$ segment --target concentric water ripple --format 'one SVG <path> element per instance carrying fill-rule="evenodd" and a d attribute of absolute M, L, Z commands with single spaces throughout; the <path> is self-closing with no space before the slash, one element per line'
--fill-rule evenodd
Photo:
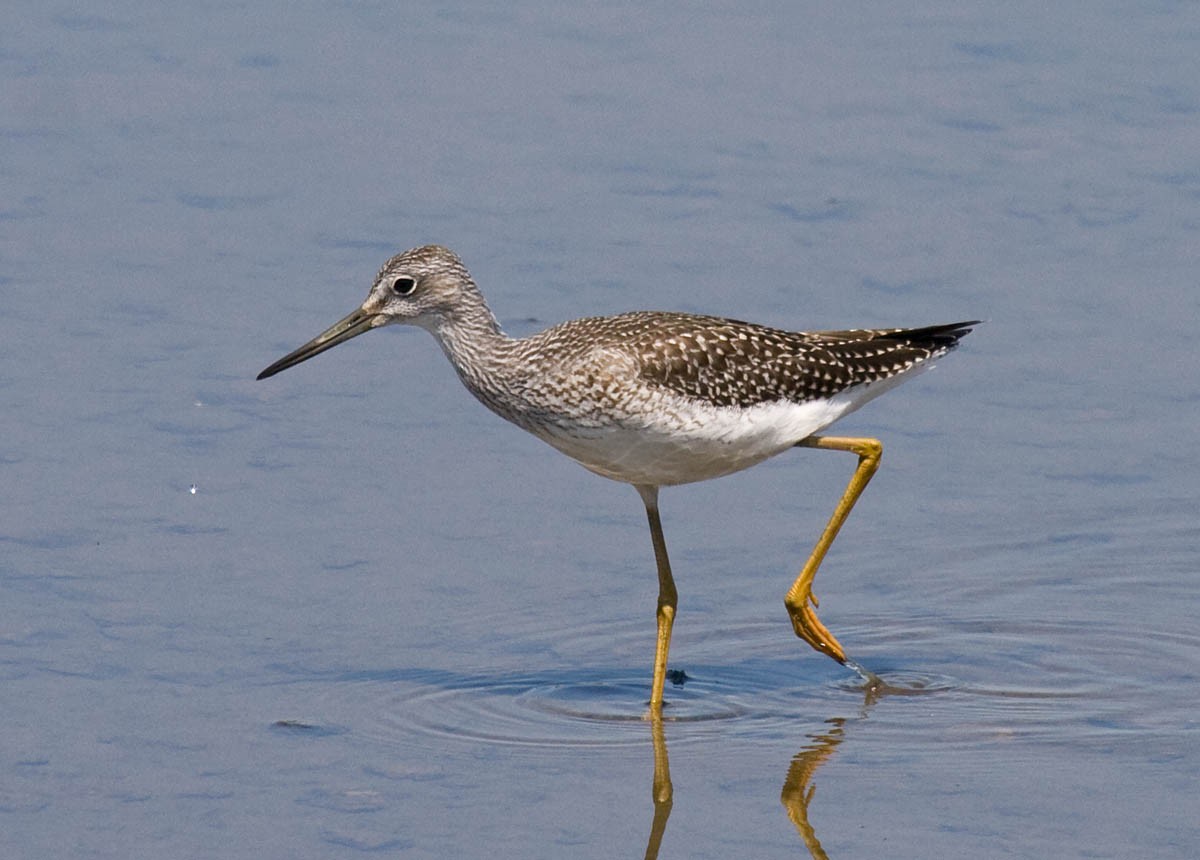
<path fill-rule="evenodd" d="M 1103 630 L 1069 622 L 1025 622 L 1016 626 L 993 620 L 950 623 L 873 618 L 838 630 L 885 683 L 882 691 L 869 692 L 861 679 L 829 661 L 818 659 L 792 638 L 786 623 L 756 621 L 678 637 L 672 667 L 684 666 L 688 680 L 681 686 L 668 685 L 663 717 L 674 745 L 720 734 L 744 737 L 793 737 L 835 716 L 867 718 L 876 742 L 903 744 L 915 736 L 965 744 L 1012 737 L 1047 741 L 1094 740 L 1196 724 L 1189 703 L 1161 695 L 1174 667 L 1197 665 L 1200 637 Z M 588 666 L 508 673 L 386 672 L 325 677 L 316 694 L 336 701 L 340 720 L 355 734 L 383 743 L 411 742 L 421 736 L 466 742 L 537 747 L 641 746 L 646 740 L 649 661 L 637 669 Z M 541 632 L 547 638 L 557 634 L 565 663 L 603 647 L 622 656 L 649 641 L 642 624 Z M 894 665 L 895 653 L 915 662 L 924 658 L 928 668 Z"/>

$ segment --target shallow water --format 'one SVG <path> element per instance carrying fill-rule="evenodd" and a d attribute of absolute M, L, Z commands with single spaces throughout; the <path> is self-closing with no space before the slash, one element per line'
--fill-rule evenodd
<path fill-rule="evenodd" d="M 0 736 L 0 853 L 6 857 L 609 856 L 912 856 L 1194 857 L 1200 838 L 1193 802 L 1200 749 L 1196 592 L 1200 550 L 1194 326 L 1200 222 L 1200 20 L 1191 4 L 924 4 L 899 11 L 712 5 L 685 15 L 675 7 L 409 6 L 194 5 L 168 14 L 120 2 L 85 16 L 24 3 L 0 40 L 0 356 L 0 662 L 5 730 Z M 838 426 L 885 442 L 884 462 L 818 575 L 821 615 L 854 657 L 888 684 L 882 695 L 794 639 L 781 598 L 853 468 L 850 458 L 798 450 L 728 479 L 664 491 L 661 508 L 681 596 L 671 662 L 687 681 L 669 688 L 662 722 L 646 720 L 656 584 L 643 511 L 633 490 L 597 478 L 491 416 L 465 393 L 423 332 L 375 333 L 261 384 L 254 374 L 353 308 L 388 254 L 431 240 L 459 250 L 514 335 L 574 316 L 650 307 L 717 313 L 798 329 L 987 319 L 953 356 Z"/>

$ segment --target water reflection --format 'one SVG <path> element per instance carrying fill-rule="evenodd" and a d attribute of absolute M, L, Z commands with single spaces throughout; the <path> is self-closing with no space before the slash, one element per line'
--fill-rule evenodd
<path fill-rule="evenodd" d="M 654 754 L 654 766 L 652 786 L 653 815 L 651 829 L 645 856 L 649 860 L 657 857 L 666 826 L 673 804 L 673 787 L 670 775 L 669 762 L 661 711 L 656 709 L 650 713 L 651 735 Z"/>
<path fill-rule="evenodd" d="M 814 860 L 827 857 L 808 817 L 808 807 L 815 793 L 814 775 L 818 768 L 831 757 L 834 751 L 844 738 L 845 718 L 838 717 L 826 721 L 833 727 L 826 732 L 810 735 L 813 743 L 805 747 L 793 758 L 781 791 L 781 801 L 789 817 Z"/>
<path fill-rule="evenodd" d="M 828 856 L 824 850 L 808 815 L 808 808 L 816 792 L 815 774 L 845 739 L 846 717 L 834 717 L 825 721 L 828 729 L 808 736 L 810 741 L 792 758 L 781 791 L 780 800 L 813 860 L 827 860 Z M 654 709 L 646 716 L 650 726 L 654 760 L 652 787 L 653 815 L 645 856 L 649 860 L 657 859 L 674 799 L 662 710 Z M 857 720 L 864 721 L 870 709 L 881 697 L 891 694 L 914 695 L 922 691 L 885 684 L 877 678 L 878 683 L 865 686 L 863 690 L 864 699 Z"/>
<path fill-rule="evenodd" d="M 906 761 L 929 762 L 933 779 L 944 779 L 941 763 L 948 756 L 977 765 L 980 756 L 1020 754 L 1040 767 L 1043 757 L 1091 749 L 1104 756 L 1175 752 L 1187 742 L 1178 729 L 1192 725 L 1195 699 L 1178 680 L 1178 667 L 1195 664 L 1200 645 L 1198 636 L 1115 631 L 1086 621 L 1022 622 L 989 619 L 935 624 L 888 619 L 862 622 L 856 640 L 919 643 L 921 653 L 952 654 L 926 671 L 879 664 L 875 684 L 844 676 L 817 682 L 785 658 L 775 658 L 777 625 L 765 622 L 732 626 L 688 645 L 698 661 L 691 663 L 659 719 L 648 719 L 644 672 L 603 665 L 495 674 L 419 668 L 313 670 L 301 665 L 273 667 L 312 720 L 288 714 L 271 727 L 280 739 L 361 744 L 373 749 L 398 748 L 419 774 L 448 772 L 445 755 L 475 762 L 483 750 L 495 763 L 514 762 L 486 776 L 507 786 L 523 764 L 534 764 L 531 791 L 558 792 L 561 767 L 575 772 L 584 759 L 604 762 L 606 785 L 633 805 L 636 832 L 628 837 L 651 857 L 703 839 L 703 831 L 685 829 L 678 817 L 690 813 L 713 827 L 729 811 L 729 781 L 755 787 L 738 798 L 767 820 L 773 838 L 794 846 L 793 830 L 810 857 L 826 857 L 825 848 L 856 837 L 844 828 L 860 822 L 828 800 L 841 792 L 848 762 L 844 752 L 818 792 L 819 773 L 850 737 L 862 748 L 889 749 Z M 676 813 L 667 744 L 677 757 L 714 775 L 708 785 L 680 787 L 684 813 Z M 566 638 L 580 654 L 605 635 L 623 645 L 641 635 L 632 621 L 627 626 L 582 628 Z M 738 650 L 752 655 L 736 662 L 711 658 Z M 987 683 L 957 676 L 961 661 Z M 774 795 L 779 797 L 789 825 L 774 809 Z M 540 839 L 545 828 L 534 823 L 531 838 Z M 648 730 L 654 768 L 646 750 Z M 650 782 L 649 815 L 644 792 Z"/>

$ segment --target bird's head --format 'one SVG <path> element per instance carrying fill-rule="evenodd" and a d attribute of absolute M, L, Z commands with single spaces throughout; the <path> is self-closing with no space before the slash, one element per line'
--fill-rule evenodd
<path fill-rule="evenodd" d="M 476 289 L 464 265 L 452 251 L 442 246 L 429 245 L 403 252 L 388 260 L 377 275 L 367 298 L 360 307 L 305 344 L 264 369 L 257 378 L 264 379 L 315 356 L 366 331 L 392 324 L 409 324 L 435 330 L 464 305 L 464 294 Z"/>

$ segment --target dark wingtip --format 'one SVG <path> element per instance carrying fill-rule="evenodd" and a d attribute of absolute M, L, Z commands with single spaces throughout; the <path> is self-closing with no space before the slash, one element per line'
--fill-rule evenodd
<path fill-rule="evenodd" d="M 971 320 L 952 324 L 950 330 L 947 334 L 954 338 L 955 345 L 962 338 L 973 331 L 974 327 L 983 324 L 984 320 Z"/>
<path fill-rule="evenodd" d="M 912 329 L 901 330 L 892 335 L 914 343 L 921 343 L 936 348 L 941 348 L 946 350 L 953 349 L 962 338 L 973 331 L 973 327 L 982 324 L 983 320 L 972 320 L 955 323 L 935 325 Z"/>

